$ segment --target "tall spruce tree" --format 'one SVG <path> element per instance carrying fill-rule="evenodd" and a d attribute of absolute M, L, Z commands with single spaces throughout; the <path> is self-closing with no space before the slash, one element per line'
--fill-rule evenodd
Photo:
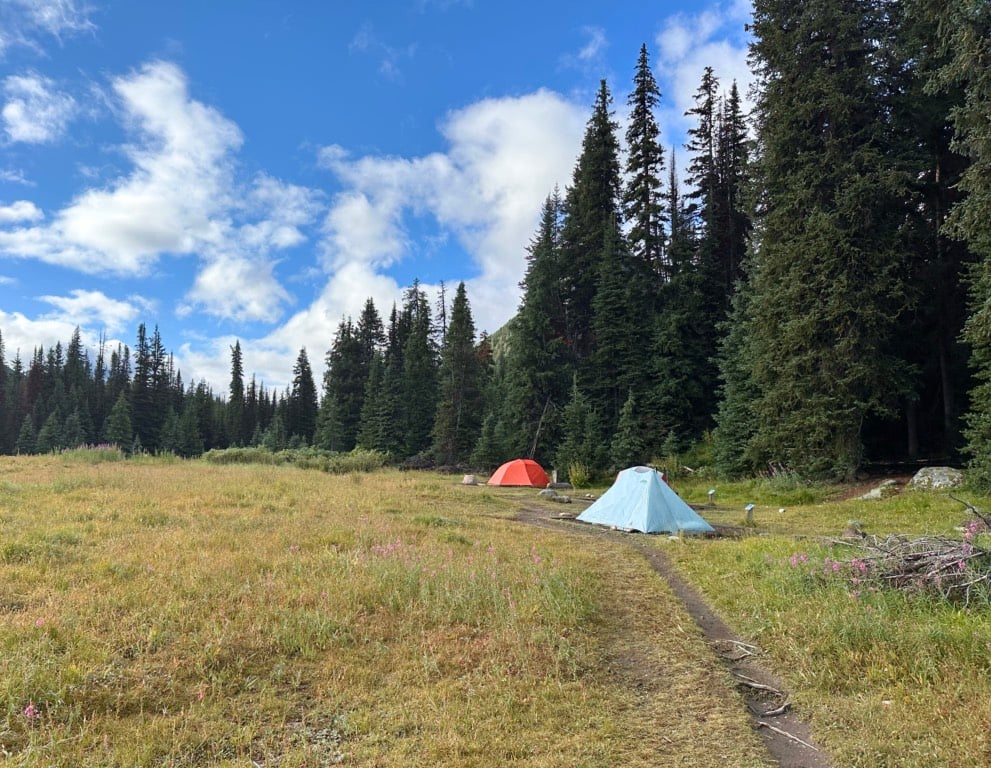
<path fill-rule="evenodd" d="M 762 460 L 778 462 L 808 477 L 850 477 L 862 460 L 862 426 L 866 417 L 887 407 L 898 394 L 904 368 L 888 351 L 894 323 L 904 308 L 902 267 L 896 231 L 903 215 L 896 202 L 904 180 L 887 158 L 890 140 L 886 115 L 889 100 L 881 84 L 878 51 L 890 35 L 883 3 L 864 0 L 827 0 L 798 4 L 778 0 L 756 0 L 752 54 L 763 87 L 757 107 L 761 140 L 760 177 L 766 207 L 761 213 L 756 257 L 752 266 L 752 312 L 747 337 L 753 377 L 760 391 L 755 407 L 758 427 L 753 443 Z"/>
<path fill-rule="evenodd" d="M 559 437 L 558 414 L 568 400 L 575 359 L 569 343 L 563 295 L 560 242 L 563 214 L 560 196 L 556 189 L 544 202 L 537 232 L 528 247 L 526 275 L 520 285 L 523 293 L 518 312 L 506 329 L 510 339 L 501 367 L 501 375 L 494 387 L 500 391 L 488 398 L 490 411 L 500 411 L 492 425 L 491 434 L 501 431 L 515 436 L 515 440 L 505 448 L 509 453 L 528 456 L 549 464 Z"/>
<path fill-rule="evenodd" d="M 235 344 L 231 349 L 231 377 L 227 407 L 227 431 L 230 444 L 240 446 L 247 445 L 251 434 L 247 425 L 244 381 L 243 358 L 239 340 L 236 340 Z"/>
<path fill-rule="evenodd" d="M 400 391 L 402 414 L 403 450 L 406 456 L 413 456 L 425 451 L 430 447 L 437 402 L 437 357 L 432 336 L 432 321 L 429 302 L 417 280 L 406 293 L 403 312 L 404 318 L 403 325 L 409 329 L 402 351 L 403 364 Z"/>
<path fill-rule="evenodd" d="M 357 441 L 368 374 L 369 359 L 367 350 L 362 341 L 360 330 L 349 317 L 340 322 L 331 347 L 327 353 L 316 443 L 327 450 L 348 451 L 354 448 Z"/>
<path fill-rule="evenodd" d="M 625 167 L 627 180 L 622 197 L 624 217 L 629 226 L 627 240 L 631 257 L 639 259 L 650 268 L 644 278 L 652 273 L 653 279 L 648 282 L 652 287 L 667 278 L 667 266 L 664 250 L 664 227 L 665 223 L 662 180 L 664 169 L 663 147 L 660 143 L 660 131 L 655 115 L 661 99 L 661 94 L 650 66 L 646 45 L 641 46 L 634 80 L 634 88 L 627 101 L 630 111 L 629 124 L 625 135 L 627 155 Z"/>
<path fill-rule="evenodd" d="M 293 377 L 286 401 L 284 427 L 286 435 L 290 438 L 294 436 L 308 444 L 312 441 L 316 426 L 318 407 L 317 392 L 305 347 L 300 349 L 293 370 Z"/>
<path fill-rule="evenodd" d="M 938 30 L 940 50 L 947 58 L 930 85 L 932 91 L 962 89 L 964 98 L 952 108 L 951 117 L 955 133 L 953 147 L 968 158 L 970 164 L 962 173 L 958 186 L 964 195 L 951 212 L 946 225 L 948 232 L 966 243 L 977 260 L 970 274 L 970 314 L 966 322 L 965 337 L 971 346 L 971 364 L 976 380 L 966 421 L 967 448 L 975 484 L 991 488 L 991 149 L 991 35 L 991 5 L 977 0 L 954 0 L 947 2 L 919 0 L 919 12 Z"/>
<path fill-rule="evenodd" d="M 616 222 L 622 222 L 620 205 L 621 183 L 618 139 L 616 133 L 618 126 L 613 118 L 611 109 L 612 99 L 606 81 L 602 80 L 583 140 L 582 148 L 565 201 L 565 220 L 560 240 L 564 316 L 566 324 L 567 342 L 579 361 L 579 369 L 591 357 L 594 347 L 593 306 L 605 236 Z"/>
<path fill-rule="evenodd" d="M 450 321 L 444 336 L 439 369 L 439 394 L 433 429 L 433 451 L 435 459 L 442 464 L 452 465 L 468 461 L 480 435 L 482 416 L 483 395 L 482 365 L 475 344 L 475 330 L 464 282 L 457 287 L 450 311 Z"/>

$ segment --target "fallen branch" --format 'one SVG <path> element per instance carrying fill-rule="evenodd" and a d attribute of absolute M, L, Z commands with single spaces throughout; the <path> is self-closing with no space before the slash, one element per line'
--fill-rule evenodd
<path fill-rule="evenodd" d="M 758 727 L 764 727 L 774 732 L 813 750 L 814 751 L 819 752 L 818 748 L 796 736 L 763 721 L 758 721 Z"/>
<path fill-rule="evenodd" d="M 759 716 L 762 717 L 772 717 L 779 716 L 786 713 L 791 708 L 791 703 L 787 700 L 780 705 L 780 706 L 766 711 Z"/>
<path fill-rule="evenodd" d="M 770 686 L 760 683 L 753 679 L 735 672 L 734 675 L 738 684 L 754 689 L 769 692 L 783 697 L 785 694 L 779 690 Z"/>

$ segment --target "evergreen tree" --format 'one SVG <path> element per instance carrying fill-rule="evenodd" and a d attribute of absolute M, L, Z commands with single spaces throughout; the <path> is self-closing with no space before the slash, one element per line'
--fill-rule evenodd
<path fill-rule="evenodd" d="M 556 413 L 568 400 L 575 362 L 567 337 L 567 323 L 560 277 L 562 273 L 560 242 L 563 212 L 560 197 L 556 191 L 544 201 L 538 231 L 528 247 L 527 270 L 521 285 L 523 296 L 517 314 L 504 330 L 510 337 L 504 357 L 497 394 L 489 397 L 489 410 L 505 406 L 504 412 L 495 420 L 517 437 L 507 448 L 507 453 L 532 457 L 545 464 L 552 460 L 559 435 Z"/>
<path fill-rule="evenodd" d="M 629 96 L 630 120 L 626 133 L 627 159 L 625 168 L 627 180 L 623 195 L 623 211 L 629 226 L 627 237 L 631 256 L 649 266 L 654 279 L 650 281 L 651 287 L 667 277 L 664 249 L 664 227 L 662 177 L 664 166 L 663 149 L 659 142 L 660 131 L 654 113 L 660 103 L 661 94 L 650 68 L 646 45 L 642 45 L 634 78 L 634 89 Z"/>
<path fill-rule="evenodd" d="M 191 458 L 201 455 L 204 451 L 204 444 L 200 432 L 197 412 L 195 401 L 188 401 L 183 409 L 182 416 L 178 419 L 175 452 L 185 458 Z"/>
<path fill-rule="evenodd" d="M 165 454 L 177 454 L 180 440 L 180 434 L 179 419 L 174 409 L 170 407 L 167 411 L 166 416 L 160 429 L 159 434 L 158 452 Z"/>
<path fill-rule="evenodd" d="M 405 323 L 409 330 L 403 349 L 403 365 L 400 391 L 403 417 L 403 449 L 406 456 L 414 456 L 430 448 L 437 401 L 437 365 L 435 351 L 432 340 L 432 322 L 428 299 L 415 281 L 406 294 L 404 307 Z"/>
<path fill-rule="evenodd" d="M 572 482 L 576 481 L 571 475 L 574 468 L 579 467 L 581 471 L 593 474 L 597 471 L 605 468 L 608 460 L 607 449 L 609 443 L 605 441 L 600 419 L 591 402 L 580 390 L 576 378 L 573 383 L 571 399 L 564 409 L 563 418 L 563 439 L 557 450 L 555 464 L 558 468 L 568 472 Z"/>
<path fill-rule="evenodd" d="M 359 429 L 370 360 L 363 342 L 359 328 L 354 325 L 350 317 L 340 322 L 331 347 L 327 353 L 319 420 L 319 427 L 315 442 L 322 447 L 330 450 L 349 451 L 355 446 Z"/>
<path fill-rule="evenodd" d="M 289 437 L 297 435 L 308 444 L 312 441 L 316 426 L 318 407 L 316 388 L 305 348 L 301 348 L 293 369 L 293 378 L 286 402 L 285 430 Z"/>
<path fill-rule="evenodd" d="M 231 349 L 231 377 L 227 407 L 227 430 L 230 444 L 238 446 L 246 445 L 250 434 L 247 421 L 242 352 L 239 340 L 236 340 L 235 344 Z"/>
<path fill-rule="evenodd" d="M 482 415 L 482 367 L 475 345 L 475 329 L 464 283 L 460 282 L 451 307 L 450 323 L 444 336 L 439 374 L 439 401 L 435 413 L 433 432 L 433 452 L 437 461 L 443 464 L 459 464 L 468 460 L 480 434 Z"/>
<path fill-rule="evenodd" d="M 140 323 L 137 332 L 137 343 L 135 349 L 134 374 L 131 383 L 130 399 L 132 427 L 144 450 L 153 450 L 158 444 L 158 416 L 155 412 L 156 403 L 154 390 L 155 366 L 145 324 Z"/>
<path fill-rule="evenodd" d="M 987 64 L 991 57 L 991 5 L 973 0 L 955 0 L 948 2 L 920 0 L 920 12 L 938 30 L 940 51 L 948 57 L 931 84 L 931 90 L 963 89 L 964 98 L 952 108 L 951 117 L 955 133 L 953 147 L 969 159 L 970 164 L 962 173 L 958 186 L 964 196 L 953 209 L 946 224 L 949 233 L 967 244 L 977 260 L 970 274 L 970 314 L 966 322 L 965 337 L 971 346 L 971 363 L 976 381 L 966 419 L 966 435 L 975 484 L 991 488 L 991 330 L 991 165 L 991 73 Z"/>
<path fill-rule="evenodd" d="M 617 126 L 611 114 L 612 97 L 603 79 L 584 138 L 582 148 L 565 201 L 565 222 L 561 232 L 562 294 L 568 344 L 581 363 L 589 358 L 594 347 L 593 320 L 593 305 L 605 235 L 616 222 L 621 222 L 620 199 L 621 184 L 618 141 L 616 136 Z"/>
<path fill-rule="evenodd" d="M 753 313 L 747 336 L 753 377 L 761 393 L 754 407 L 759 427 L 753 443 L 763 460 L 778 462 L 808 477 L 850 477 L 862 460 L 862 425 L 869 414 L 882 411 L 898 396 L 904 369 L 889 353 L 893 325 L 904 309 L 902 268 L 897 229 L 903 215 L 896 201 L 905 180 L 889 163 L 888 102 L 878 70 L 878 50 L 889 34 L 882 5 L 870 2 L 821 2 L 797 4 L 776 0 L 756 0 L 753 53 L 763 87 L 757 110 L 761 138 L 760 177 L 766 208 L 761 212 L 757 250 L 751 273 Z"/>
<path fill-rule="evenodd" d="M 382 353 L 376 351 L 372 356 L 362 409 L 360 426 L 356 444 L 364 449 L 387 451 L 389 424 L 381 422 L 380 417 L 383 413 L 380 403 L 384 387 L 383 380 L 385 365 Z"/>
<path fill-rule="evenodd" d="M 645 289 L 650 276 L 644 274 L 644 263 L 631 257 L 617 223 L 612 221 L 603 237 L 603 248 L 598 265 L 598 280 L 593 305 L 594 313 L 592 327 L 597 342 L 591 361 L 593 366 L 587 377 L 596 408 L 604 420 L 606 430 L 611 434 L 615 427 L 624 401 L 631 391 L 642 392 L 649 381 L 648 357 L 643 354 L 641 330 L 651 315 L 649 298 Z"/>
<path fill-rule="evenodd" d="M 15 424 L 12 411 L 12 403 L 13 399 L 9 390 L 7 371 L 2 333 L 0 333 L 0 454 L 10 452 L 14 447 L 16 441 L 13 440 Z"/>
<path fill-rule="evenodd" d="M 27 455 L 34 454 L 37 450 L 37 438 L 33 420 L 31 414 L 27 414 L 24 419 L 15 444 L 15 452 L 19 455 Z"/>
<path fill-rule="evenodd" d="M 36 442 L 36 452 L 42 454 L 46 454 L 63 448 L 62 432 L 59 412 L 53 411 L 49 415 L 38 432 Z"/>
<path fill-rule="evenodd" d="M 642 436 L 642 428 L 637 412 L 636 401 L 632 393 L 627 398 L 622 408 L 617 428 L 610 447 L 610 456 L 614 468 L 621 469 L 645 464 L 650 459 L 646 444 Z"/>
<path fill-rule="evenodd" d="M 692 219 L 681 198 L 676 172 L 676 159 L 672 151 L 667 201 L 670 220 L 668 252 L 670 278 L 662 287 L 660 294 L 660 309 L 653 319 L 651 329 L 651 387 L 649 391 L 648 422 L 654 437 L 648 447 L 658 451 L 664 443 L 673 450 L 680 450 L 702 434 L 707 427 L 715 397 L 710 348 L 711 338 L 706 335 L 712 321 L 705 314 L 705 276 L 698 267 Z"/>
<path fill-rule="evenodd" d="M 103 426 L 103 439 L 107 442 L 116 445 L 125 451 L 129 450 L 133 440 L 133 433 L 126 392 L 121 391 Z"/>

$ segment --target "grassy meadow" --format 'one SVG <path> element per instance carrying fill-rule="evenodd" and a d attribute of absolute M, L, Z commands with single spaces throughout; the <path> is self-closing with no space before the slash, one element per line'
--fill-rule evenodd
<path fill-rule="evenodd" d="M 106 461 L 80 451 L 59 456 L 0 458 L 0 765 L 21 766 L 537 766 L 769 766 L 725 670 L 717 664 L 686 613 L 642 559 L 618 543 L 588 541 L 511 522 L 517 504 L 533 493 L 460 486 L 457 478 L 389 471 L 341 476 L 289 466 L 226 465 L 158 459 Z"/>
<path fill-rule="evenodd" d="M 737 526 L 745 521 L 744 504 L 756 503 L 753 535 L 737 540 L 687 541 L 673 546 L 655 539 L 735 630 L 763 650 L 771 666 L 787 681 L 793 700 L 812 725 L 817 739 L 840 766 L 887 768 L 914 766 L 991 766 L 991 606 L 984 597 L 965 607 L 929 596 L 877 588 L 856 569 L 861 549 L 834 543 L 853 518 L 869 533 L 960 538 L 960 527 L 971 518 L 965 507 L 946 493 L 907 491 L 883 500 L 840 499 L 835 490 L 762 481 L 715 488 L 716 508 L 703 513 L 711 522 Z M 709 486 L 687 479 L 673 485 L 688 501 L 705 502 Z M 953 494 L 988 512 L 991 500 L 960 490 Z M 991 536 L 983 533 L 974 543 L 991 549 Z"/>

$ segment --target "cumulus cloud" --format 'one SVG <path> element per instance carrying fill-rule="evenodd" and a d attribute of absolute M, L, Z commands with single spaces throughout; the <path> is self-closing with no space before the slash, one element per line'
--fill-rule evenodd
<path fill-rule="evenodd" d="M 744 26 L 751 19 L 752 9 L 750 3 L 737 0 L 724 5 L 715 5 L 695 14 L 677 14 L 666 19 L 656 37 L 658 78 L 667 107 L 663 108 L 659 117 L 664 135 L 683 135 L 690 122 L 684 113 L 695 106 L 694 98 L 706 66 L 711 66 L 723 89 L 727 92 L 732 82 L 736 80 L 745 111 L 751 109 L 747 98 L 750 84 L 753 77 L 747 62 L 748 44 Z"/>
<path fill-rule="evenodd" d="M 272 253 L 301 244 L 306 238 L 301 228 L 316 216 L 321 204 L 318 193 L 262 174 L 245 187 L 237 182 L 235 158 L 243 140 L 239 127 L 212 108 L 191 98 L 185 74 L 173 63 L 156 61 L 127 76 L 115 78 L 111 84 L 118 116 L 131 132 L 132 141 L 120 149 L 132 170 L 102 187 L 86 189 L 47 222 L 41 222 L 40 210 L 22 201 L 0 212 L 0 224 L 32 222 L 32 226 L 0 228 L 0 254 L 43 261 L 91 274 L 147 275 L 163 254 L 197 255 L 204 266 L 186 300 L 185 309 L 198 308 L 219 317 L 272 321 L 290 297 L 275 278 Z"/>
<path fill-rule="evenodd" d="M 71 291 L 69 296 L 44 295 L 37 298 L 52 306 L 54 310 L 44 314 L 42 318 L 48 321 L 57 321 L 69 325 L 103 329 L 110 334 L 116 334 L 125 331 L 144 312 L 148 312 L 153 308 L 153 304 L 142 297 L 134 296 L 125 301 L 110 298 L 101 291 L 77 289 Z"/>
<path fill-rule="evenodd" d="M 35 204 L 29 201 L 19 200 L 7 206 L 0 206 L 0 224 L 10 223 L 24 221 L 36 221 L 43 218 L 43 213 Z"/>
<path fill-rule="evenodd" d="M 368 295 L 361 287 L 383 289 L 380 271 L 409 255 L 413 246 L 408 230 L 410 217 L 430 217 L 442 231 L 449 232 L 466 257 L 460 272 L 479 275 L 469 282 L 473 313 L 477 327 L 495 331 L 515 312 L 519 295 L 518 283 L 525 269 L 526 247 L 534 232 L 542 203 L 554 186 L 567 184 L 578 152 L 588 107 L 573 104 L 555 93 L 543 90 L 520 97 L 487 99 L 448 114 L 440 129 L 448 144 L 447 151 L 416 158 L 374 157 L 351 158 L 337 146 L 324 149 L 321 161 L 346 187 L 332 202 L 324 223 L 323 264 L 331 275 L 323 306 L 333 304 L 334 326 L 343 313 L 357 314 Z M 347 281 L 347 291 L 336 290 L 342 281 Z"/>
<path fill-rule="evenodd" d="M 53 80 L 34 73 L 24 75 L 10 75 L 3 80 L 4 104 L 0 113 L 8 141 L 40 144 L 55 141 L 64 134 L 69 121 L 76 111 L 76 103 L 72 97 L 56 90 Z"/>

